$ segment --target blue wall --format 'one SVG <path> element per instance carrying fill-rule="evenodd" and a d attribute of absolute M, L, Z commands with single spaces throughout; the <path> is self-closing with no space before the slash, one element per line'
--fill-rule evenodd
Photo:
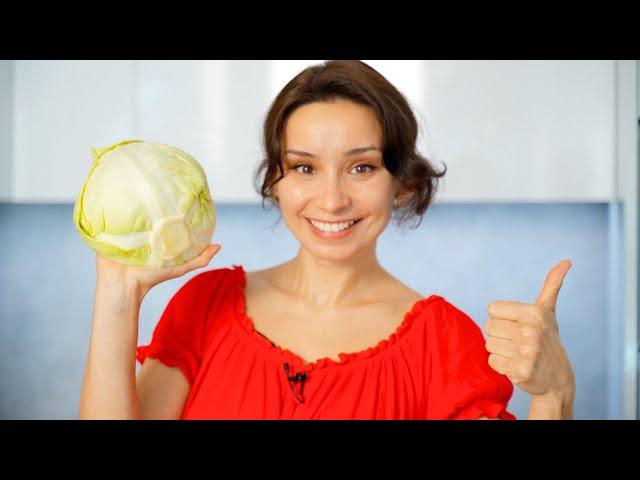
<path fill-rule="evenodd" d="M 557 303 L 561 337 L 576 372 L 577 390 L 574 413 L 576 419 L 622 419 L 622 320 L 620 229 L 621 208 L 620 204 L 435 204 L 417 229 L 399 233 L 391 223 L 378 242 L 378 258 L 389 272 L 423 295 L 440 294 L 471 316 L 482 327 L 487 318 L 486 307 L 493 300 L 535 301 L 549 270 L 559 259 L 568 258 L 574 263 L 566 277 Z M 0 204 L 1 265 L 0 272 L 0 419 L 75 419 L 91 329 L 95 273 L 95 254 L 82 241 L 72 224 L 72 205 L 24 205 Z M 224 247 L 206 269 L 242 264 L 249 272 L 286 261 L 296 254 L 299 246 L 282 221 L 272 228 L 279 215 L 275 209 L 266 213 L 259 205 L 218 204 L 218 228 L 212 241 Z M 181 278 L 168 281 L 152 289 L 142 304 L 138 345 L 146 344 L 171 294 L 200 269 Z M 527 418 L 529 398 L 516 387 L 509 409 L 519 418 Z"/>

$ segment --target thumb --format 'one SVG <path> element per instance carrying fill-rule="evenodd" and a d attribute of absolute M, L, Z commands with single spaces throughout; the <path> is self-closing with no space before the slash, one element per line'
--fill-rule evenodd
<path fill-rule="evenodd" d="M 555 312 L 556 311 L 557 299 L 564 279 L 572 264 L 568 259 L 566 259 L 559 262 L 549 271 L 541 291 L 535 303 L 538 305 L 548 308 Z"/>
<path fill-rule="evenodd" d="M 214 245 L 209 245 L 205 251 L 206 252 L 206 256 L 210 261 L 221 249 L 221 245 L 219 244 L 212 244 Z"/>

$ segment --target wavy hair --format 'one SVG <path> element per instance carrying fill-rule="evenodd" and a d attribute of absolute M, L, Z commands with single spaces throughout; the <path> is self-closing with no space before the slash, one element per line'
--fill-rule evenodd
<path fill-rule="evenodd" d="M 417 228 L 435 196 L 438 186 L 438 179 L 446 174 L 446 163 L 443 172 L 437 172 L 428 159 L 417 151 L 418 124 L 410 105 L 404 95 L 376 70 L 364 62 L 356 60 L 331 60 L 320 64 L 307 67 L 286 84 L 271 104 L 263 124 L 262 146 L 265 156 L 254 172 L 254 187 L 261 196 L 263 209 L 267 199 L 274 205 L 279 205 L 273 194 L 272 187 L 284 177 L 281 149 L 286 122 L 293 111 L 304 105 L 315 102 L 330 102 L 337 99 L 343 99 L 369 107 L 375 112 L 383 133 L 383 165 L 400 183 L 401 198 L 393 208 L 392 216 L 401 227 L 411 219 L 418 219 L 412 228 Z"/>

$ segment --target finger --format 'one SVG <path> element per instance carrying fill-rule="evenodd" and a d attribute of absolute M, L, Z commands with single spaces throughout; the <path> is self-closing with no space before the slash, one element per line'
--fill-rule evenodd
<path fill-rule="evenodd" d="M 555 312 L 559 293 L 564 279 L 572 264 L 567 258 L 554 265 L 548 273 L 541 291 L 535 303 L 548 308 Z"/>
<path fill-rule="evenodd" d="M 176 273 L 179 277 L 192 270 L 206 266 L 211 260 L 221 249 L 221 244 L 216 244 L 214 245 L 210 245 L 205 249 L 197 256 L 185 263 L 176 267 Z"/>
<path fill-rule="evenodd" d="M 490 336 L 513 340 L 517 340 L 520 335 L 520 324 L 512 320 L 509 320 L 497 318 L 491 318 L 485 323 L 484 331 Z"/>
<path fill-rule="evenodd" d="M 488 363 L 491 368 L 502 375 L 506 375 L 512 377 L 513 366 L 512 365 L 512 361 L 508 358 L 501 355 L 491 353 L 488 358 Z"/>
<path fill-rule="evenodd" d="M 536 325 L 540 325 L 542 318 L 540 314 L 540 307 L 535 304 L 513 301 L 494 301 L 489 304 L 487 311 L 490 317 L 497 318 Z"/>
<path fill-rule="evenodd" d="M 213 244 L 215 245 L 210 245 L 198 256 L 191 260 L 194 261 L 195 268 L 206 266 L 219 251 L 221 248 L 221 244 Z"/>
<path fill-rule="evenodd" d="M 485 346 L 488 352 L 500 355 L 509 358 L 515 358 L 517 355 L 517 346 L 514 341 L 496 337 L 489 336 L 485 343 Z"/>

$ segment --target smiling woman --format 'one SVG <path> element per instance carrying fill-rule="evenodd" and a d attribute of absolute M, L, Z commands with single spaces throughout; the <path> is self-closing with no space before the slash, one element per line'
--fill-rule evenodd
<path fill-rule="evenodd" d="M 386 271 L 377 258 L 377 241 L 394 214 L 401 224 L 416 217 L 419 225 L 437 190 L 438 179 L 443 176 L 416 150 L 417 122 L 405 97 L 378 72 L 361 61 L 331 61 L 305 69 L 281 90 L 266 115 L 263 140 L 266 155 L 256 172 L 256 180 L 265 173 L 259 189 L 264 201 L 272 200 L 301 248 L 289 262 L 248 273 L 239 265 L 211 270 L 193 278 L 173 297 L 157 327 L 151 345 L 137 348 L 140 362 L 151 356 L 185 373 L 180 391 L 189 393 L 182 406 L 171 405 L 168 411 L 183 410 L 180 418 L 337 419 L 439 419 L 516 418 L 505 408 L 514 388 L 510 380 L 490 367 L 481 330 L 469 317 L 439 295 L 422 296 Z M 160 373 L 144 368 L 139 393 L 149 411 L 153 410 Z"/>

